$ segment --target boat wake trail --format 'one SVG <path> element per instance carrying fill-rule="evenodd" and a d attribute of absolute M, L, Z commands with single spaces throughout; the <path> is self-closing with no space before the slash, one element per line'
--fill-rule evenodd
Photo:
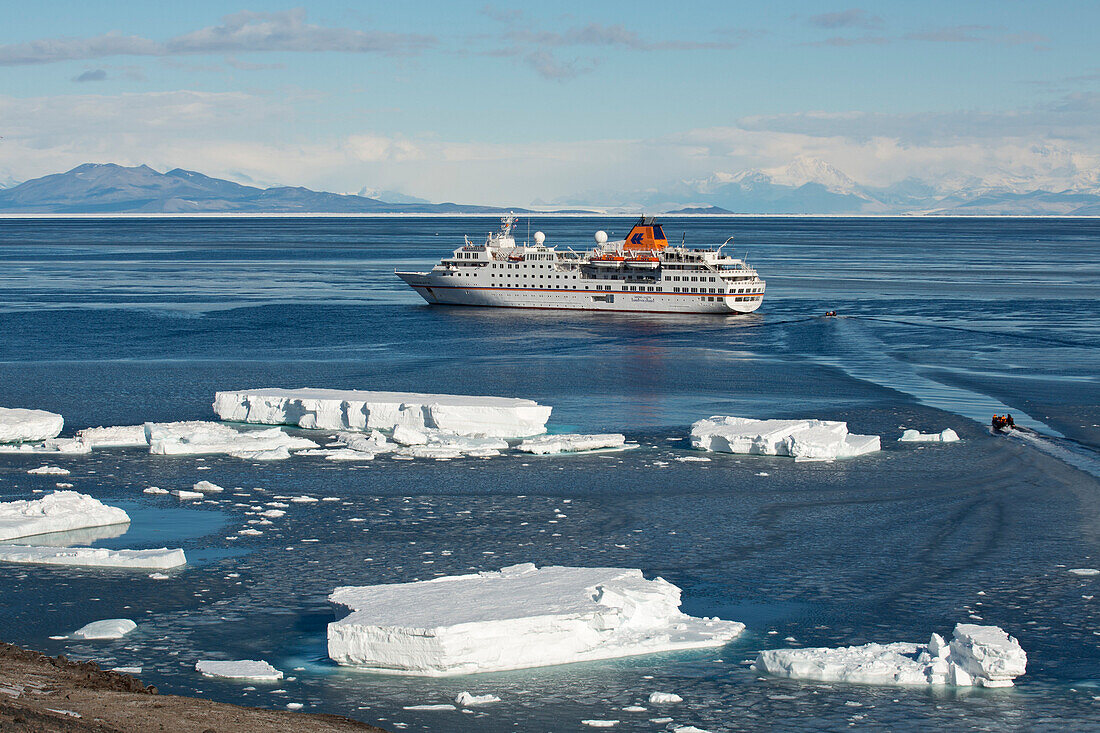
<path fill-rule="evenodd" d="M 925 405 L 971 419 L 983 425 L 988 424 L 989 415 L 1012 413 L 1017 424 L 1029 428 L 1035 432 L 1016 430 L 1008 432 L 1009 436 L 1100 479 L 1100 452 L 1071 439 L 1039 420 L 986 394 L 939 382 L 922 374 L 916 366 L 891 356 L 888 346 L 862 323 L 848 319 L 831 321 L 835 327 L 830 333 L 823 354 L 809 355 L 814 361 L 841 369 L 850 376 L 910 395 Z"/>

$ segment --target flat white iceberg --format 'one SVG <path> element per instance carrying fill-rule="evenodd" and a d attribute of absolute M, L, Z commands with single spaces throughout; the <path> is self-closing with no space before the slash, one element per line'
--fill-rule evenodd
<path fill-rule="evenodd" d="M 41 534 L 117 524 L 129 523 L 130 519 L 124 510 L 106 505 L 87 495 L 68 490 L 54 492 L 35 500 L 24 500 L 0 503 L 0 541 Z"/>
<path fill-rule="evenodd" d="M 317 448 L 317 444 L 308 439 L 289 435 L 279 428 L 243 431 L 218 423 L 203 421 L 187 421 L 170 423 L 145 423 L 144 428 L 152 454 L 173 455 L 229 454 L 240 458 L 289 457 L 289 450 Z"/>
<path fill-rule="evenodd" d="M 720 646 L 742 633 L 744 624 L 712 618 L 693 618 L 680 612 L 680 589 L 660 578 L 646 580 L 640 570 L 617 568 L 536 567 L 529 563 L 486 572 L 409 583 L 337 588 L 328 599 L 351 612 L 328 626 L 328 654 L 335 662 L 387 673 L 438 676 L 518 669 L 676 650 Z"/>
<path fill-rule="evenodd" d="M 235 660 L 231 661 L 211 660 L 199 660 L 194 668 L 203 675 L 209 677 L 228 679 L 244 679 L 253 681 L 270 682 L 280 681 L 283 677 L 283 673 L 265 661 L 259 660 Z"/>
<path fill-rule="evenodd" d="M 42 441 L 53 438 L 60 434 L 64 424 L 63 417 L 58 414 L 42 410 L 0 407 L 0 443 L 18 443 Z"/>
<path fill-rule="evenodd" d="M 28 470 L 27 473 L 33 475 L 69 475 L 70 471 L 64 468 L 46 465 L 40 467 Z"/>
<path fill-rule="evenodd" d="M 899 440 L 899 442 L 956 442 L 961 439 L 952 428 L 948 428 L 939 433 L 921 433 L 917 430 L 913 429 L 909 429 L 905 430 Z"/>
<path fill-rule="evenodd" d="M 129 619 L 107 619 L 89 623 L 65 637 L 60 638 L 97 640 L 122 638 L 136 628 L 136 623 Z"/>
<path fill-rule="evenodd" d="M 620 449 L 636 446 L 626 444 L 625 436 L 621 434 L 560 434 L 556 435 L 547 435 L 524 440 L 516 447 L 520 451 L 540 455 L 613 449 Z"/>
<path fill-rule="evenodd" d="M 220 493 L 224 491 L 224 488 L 206 480 L 201 480 L 193 485 L 192 489 L 197 492 L 206 493 Z"/>
<path fill-rule="evenodd" d="M 393 430 L 400 427 L 416 430 L 433 429 L 458 434 L 510 438 L 524 437 L 543 433 L 552 408 L 530 400 L 500 397 L 322 389 L 288 389 L 267 388 L 216 392 L 213 408 L 221 420 L 276 425 L 293 425 L 304 428 L 336 430 Z"/>
<path fill-rule="evenodd" d="M 186 558 L 183 550 L 163 548 L 142 550 L 112 550 L 104 548 L 13 545 L 0 545 L 0 562 L 88 567 L 126 568 L 141 569 L 166 569 L 186 565 Z"/>
<path fill-rule="evenodd" d="M 694 448 L 708 451 L 745 454 L 787 456 L 804 459 L 823 460 L 852 457 L 880 450 L 880 437 L 873 435 L 859 435 L 849 433 L 845 422 L 810 419 L 797 420 L 767 419 L 762 420 L 738 417 L 714 416 L 692 424 L 691 443 Z"/>
<path fill-rule="evenodd" d="M 953 640 L 948 644 L 937 634 L 933 634 L 928 644 L 895 643 L 833 648 L 783 649 L 762 651 L 753 665 L 757 671 L 775 676 L 818 681 L 907 686 L 939 685 L 1001 687 L 1013 686 L 1012 679 L 1025 673 L 1026 655 L 1017 640 L 998 627 L 959 623 L 955 628 Z"/>
<path fill-rule="evenodd" d="M 130 426 L 115 426 L 88 428 L 76 431 L 76 438 L 94 448 L 108 447 L 115 448 L 148 446 L 148 440 L 144 425 L 134 425 Z"/>

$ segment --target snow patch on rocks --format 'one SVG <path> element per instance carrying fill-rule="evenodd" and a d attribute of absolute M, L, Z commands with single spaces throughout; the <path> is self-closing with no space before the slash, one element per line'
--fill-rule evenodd
<path fill-rule="evenodd" d="M 896 643 L 833 648 L 783 649 L 761 651 L 753 666 L 757 671 L 775 676 L 818 681 L 907 686 L 918 685 L 938 685 L 1004 687 L 1013 686 L 1013 678 L 1024 674 L 1027 658 L 1017 640 L 998 627 L 969 624 L 957 624 L 950 644 L 937 634 L 933 634 L 928 644 Z"/>
<path fill-rule="evenodd" d="M 54 492 L 35 500 L 24 500 L 0 503 L 0 541 L 41 534 L 117 524 L 129 523 L 130 519 L 124 510 L 106 505 L 87 495 L 68 490 Z"/>
<path fill-rule="evenodd" d="M 948 428 L 939 433 L 921 433 L 917 430 L 913 429 L 908 429 L 904 431 L 898 442 L 957 442 L 961 439 L 952 428 Z"/>
<path fill-rule="evenodd" d="M 283 677 L 283 672 L 275 668 L 266 661 L 258 660 L 234 660 L 230 661 L 210 660 L 200 660 L 195 664 L 195 669 L 204 676 L 209 677 L 227 679 L 243 679 L 252 681 L 269 682 L 280 681 Z"/>
<path fill-rule="evenodd" d="M 64 548 L 44 546 L 12 545 L 0 545 L 0 562 L 88 567 L 143 569 L 169 569 L 187 564 L 183 549 L 110 550 L 105 548 L 75 547 Z"/>
<path fill-rule="evenodd" d="M 728 416 L 715 416 L 693 423 L 690 438 L 694 448 L 708 451 L 745 454 L 788 456 L 801 459 L 824 460 L 852 457 L 880 450 L 880 437 L 873 435 L 859 435 L 849 433 L 845 422 L 810 419 L 797 420 L 767 419 L 762 420 Z"/>
<path fill-rule="evenodd" d="M 518 669 L 683 649 L 719 646 L 741 634 L 744 624 L 712 618 L 693 618 L 680 612 L 680 589 L 660 578 L 646 580 L 640 570 L 616 568 L 537 567 L 529 563 L 492 571 L 409 583 L 337 588 L 328 599 L 351 613 L 328 626 L 328 653 L 335 662 L 386 673 L 438 676 Z"/>
<path fill-rule="evenodd" d="M 43 441 L 54 438 L 59 435 L 64 425 L 64 421 L 61 415 L 43 410 L 0 407 L 0 443 L 19 443 Z"/>
<path fill-rule="evenodd" d="M 222 420 L 277 425 L 293 425 L 304 428 L 336 430 L 394 430 L 399 427 L 415 430 L 433 429 L 456 434 L 511 438 L 542 434 L 552 409 L 530 400 L 498 397 L 323 389 L 286 389 L 267 388 L 216 392 L 213 409 Z"/>

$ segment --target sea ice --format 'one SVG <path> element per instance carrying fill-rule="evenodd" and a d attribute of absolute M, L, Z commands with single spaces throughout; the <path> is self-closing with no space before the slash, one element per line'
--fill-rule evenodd
<path fill-rule="evenodd" d="M 884 685 L 940 685 L 998 687 L 1012 686 L 1012 679 L 1025 673 L 1026 654 L 1015 639 L 998 627 L 959 623 L 955 628 L 953 640 L 948 644 L 938 634 L 933 634 L 928 644 L 899 643 L 879 644 L 875 643 L 852 647 L 767 650 L 760 652 L 753 666 L 758 671 L 775 676 L 829 682 L 845 682 Z"/>
<path fill-rule="evenodd" d="M 650 694 L 649 699 L 650 704 L 657 705 L 675 704 L 682 702 L 682 697 L 674 693 L 654 692 Z"/>
<path fill-rule="evenodd" d="M 132 425 L 130 426 L 117 426 L 86 428 L 76 432 L 76 438 L 94 448 L 107 447 L 115 448 L 148 446 L 148 440 L 144 425 Z"/>
<path fill-rule="evenodd" d="M 60 638 L 97 640 L 122 638 L 136 628 L 136 623 L 129 619 L 107 619 L 89 623 L 65 637 Z"/>
<path fill-rule="evenodd" d="M 605 728 L 615 727 L 619 724 L 620 720 L 609 720 L 588 719 L 580 721 L 582 724 L 590 727 Z"/>
<path fill-rule="evenodd" d="M 800 420 L 760 419 L 715 416 L 693 423 L 691 433 L 691 443 L 694 448 L 718 452 L 788 456 L 798 458 L 824 460 L 852 457 L 880 450 L 880 436 L 849 434 L 845 422 L 810 419 Z"/>
<path fill-rule="evenodd" d="M 1090 568 L 1071 568 L 1066 572 L 1080 576 L 1091 576 L 1100 575 L 1100 569 Z"/>
<path fill-rule="evenodd" d="M 456 704 L 464 707 L 471 707 L 500 702 L 502 699 L 492 694 L 478 695 L 463 691 L 456 696 L 455 701 Z"/>
<path fill-rule="evenodd" d="M 516 448 L 520 451 L 539 455 L 573 452 L 579 452 L 606 449 L 620 449 L 636 446 L 626 444 L 625 436 L 621 434 L 594 434 L 590 435 L 576 434 L 556 434 L 523 440 Z"/>
<path fill-rule="evenodd" d="M 289 450 L 317 448 L 317 444 L 308 439 L 289 435 L 279 428 L 243 431 L 218 423 L 202 421 L 189 421 L 169 423 L 145 423 L 144 428 L 152 454 L 173 455 L 231 454 L 237 457 L 256 458 L 258 452 L 277 451 L 289 457 Z"/>
<path fill-rule="evenodd" d="M 224 488 L 217 485 L 209 481 L 201 480 L 194 484 L 192 488 L 194 491 L 204 493 L 219 493 L 224 491 Z"/>
<path fill-rule="evenodd" d="M 169 491 L 161 488 L 153 486 L 155 487 L 149 487 L 143 490 L 143 493 L 155 495 L 162 495 L 169 494 Z"/>
<path fill-rule="evenodd" d="M 393 442 L 403 446 L 424 445 L 428 443 L 428 438 L 426 434 L 414 428 L 403 425 L 398 425 L 393 430 L 392 436 Z"/>
<path fill-rule="evenodd" d="M 917 430 L 913 429 L 909 429 L 905 430 L 899 440 L 899 442 L 956 442 L 960 440 L 956 432 L 952 428 L 948 428 L 939 433 L 921 433 Z"/>
<path fill-rule="evenodd" d="M 285 445 L 280 445 L 274 448 L 258 450 L 244 450 L 230 451 L 228 455 L 235 458 L 246 460 L 266 461 L 283 460 L 290 458 L 291 454 L 289 448 Z"/>
<path fill-rule="evenodd" d="M 221 420 L 335 430 L 395 429 L 402 426 L 414 430 L 433 429 L 464 435 L 480 435 L 509 438 L 523 437 L 543 433 L 552 408 L 529 400 L 498 397 L 320 389 L 271 389 L 216 392 L 213 408 Z"/>
<path fill-rule="evenodd" d="M 195 664 L 195 670 L 207 677 L 211 677 L 227 679 L 246 679 L 252 681 L 273 682 L 283 679 L 283 673 L 265 661 L 259 660 L 241 660 L 227 661 L 201 660 Z"/>
<path fill-rule="evenodd" d="M 204 498 L 204 493 L 183 489 L 178 489 L 169 492 L 174 496 L 181 500 L 195 500 Z"/>
<path fill-rule="evenodd" d="M 92 497 L 73 491 L 56 491 L 35 500 L 24 500 L 0 503 L 0 541 L 41 534 L 117 524 L 128 523 L 131 518 L 121 509 L 105 505 Z"/>
<path fill-rule="evenodd" d="M 14 545 L 0 545 L 0 562 L 91 567 L 127 568 L 140 569 L 167 569 L 187 564 L 183 549 L 112 550 L 103 548 L 81 547 L 65 547 Z"/>
<path fill-rule="evenodd" d="M 72 438 L 53 438 L 38 442 L 31 442 L 8 444 L 0 443 L 0 453 L 11 453 L 27 455 L 44 454 L 80 455 L 91 452 L 91 446 L 81 440 Z"/>
<path fill-rule="evenodd" d="M 27 473 L 33 475 L 69 475 L 70 471 L 64 468 L 46 465 L 33 469 L 28 470 Z"/>
<path fill-rule="evenodd" d="M 499 570 L 409 583 L 337 588 L 328 599 L 336 605 L 346 607 L 351 613 L 328 627 L 328 655 L 339 664 L 364 667 L 381 672 L 437 676 L 516 669 L 722 645 L 743 632 L 743 624 L 711 618 L 694 618 L 679 612 L 680 589 L 662 579 L 646 580 L 640 570 L 609 568 L 536 567 L 528 563 Z"/>
<path fill-rule="evenodd" d="M 64 422 L 63 417 L 58 414 L 41 410 L 0 407 L 0 443 L 18 443 L 42 441 L 56 437 L 61 432 Z"/>

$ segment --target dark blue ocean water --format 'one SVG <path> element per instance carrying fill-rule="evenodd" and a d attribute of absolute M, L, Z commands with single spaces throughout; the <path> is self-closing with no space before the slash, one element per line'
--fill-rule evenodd
<path fill-rule="evenodd" d="M 135 522 L 126 534 L 97 542 L 112 547 L 183 546 L 194 562 L 165 581 L 139 573 L 0 566 L 0 640 L 144 670 L 141 679 L 168 691 L 269 707 L 302 701 L 308 710 L 346 714 L 393 729 L 476 731 L 572 731 L 585 719 L 620 719 L 619 729 L 656 730 L 691 724 L 713 731 L 757 729 L 1079 729 L 1100 727 L 1100 579 L 1069 574 L 1067 568 L 1100 567 L 1100 222 L 1087 220 L 779 219 L 667 219 L 664 230 L 700 245 L 729 238 L 769 282 L 763 308 L 751 316 L 654 316 L 427 307 L 393 275 L 394 268 L 428 267 L 469 233 L 475 240 L 496 226 L 491 219 L 0 220 L 0 405 L 48 409 L 66 416 L 65 436 L 84 426 L 210 418 L 215 390 L 266 386 L 384 389 L 521 396 L 553 405 L 552 430 L 621 431 L 644 447 L 621 455 L 339 464 L 307 457 L 263 465 L 224 457 L 165 458 L 131 448 L 49 460 L 73 472 L 60 480 L 130 512 Z M 387 677 L 337 669 L 325 661 L 326 595 L 337 585 L 405 581 L 527 562 L 638 567 L 683 587 L 686 611 L 744 621 L 747 633 L 725 649 L 440 680 Z M 1028 672 L 1012 690 L 935 691 L 762 680 L 743 663 L 764 647 L 926 640 L 974 618 L 1008 629 L 1029 653 Z M 883 435 L 882 453 L 834 464 L 719 455 L 710 463 L 682 463 L 690 422 L 713 414 L 844 419 L 854 432 Z M 215 683 L 193 672 L 199 658 L 266 658 L 295 678 L 274 686 Z M 260 537 L 239 538 L 249 500 L 303 494 L 335 499 L 293 507 Z M 43 457 L 0 456 L 0 501 L 53 488 L 58 477 L 26 475 Z M 629 220 L 563 218 L 532 221 L 553 243 L 585 247 L 598 227 L 622 234 Z M 68 643 L 47 638 L 116 615 L 137 620 L 139 631 L 118 642 Z M 202 478 L 233 489 L 211 503 L 185 504 L 140 493 L 146 487 L 186 488 Z M 447 702 L 460 691 L 498 694 L 505 702 L 473 713 L 406 711 L 408 705 Z M 1007 410 L 1042 434 L 1032 442 L 992 436 L 984 426 L 990 414 Z M 896 444 L 904 427 L 960 432 L 958 445 Z M 663 711 L 622 712 L 655 690 L 678 692 L 685 703 Z"/>

